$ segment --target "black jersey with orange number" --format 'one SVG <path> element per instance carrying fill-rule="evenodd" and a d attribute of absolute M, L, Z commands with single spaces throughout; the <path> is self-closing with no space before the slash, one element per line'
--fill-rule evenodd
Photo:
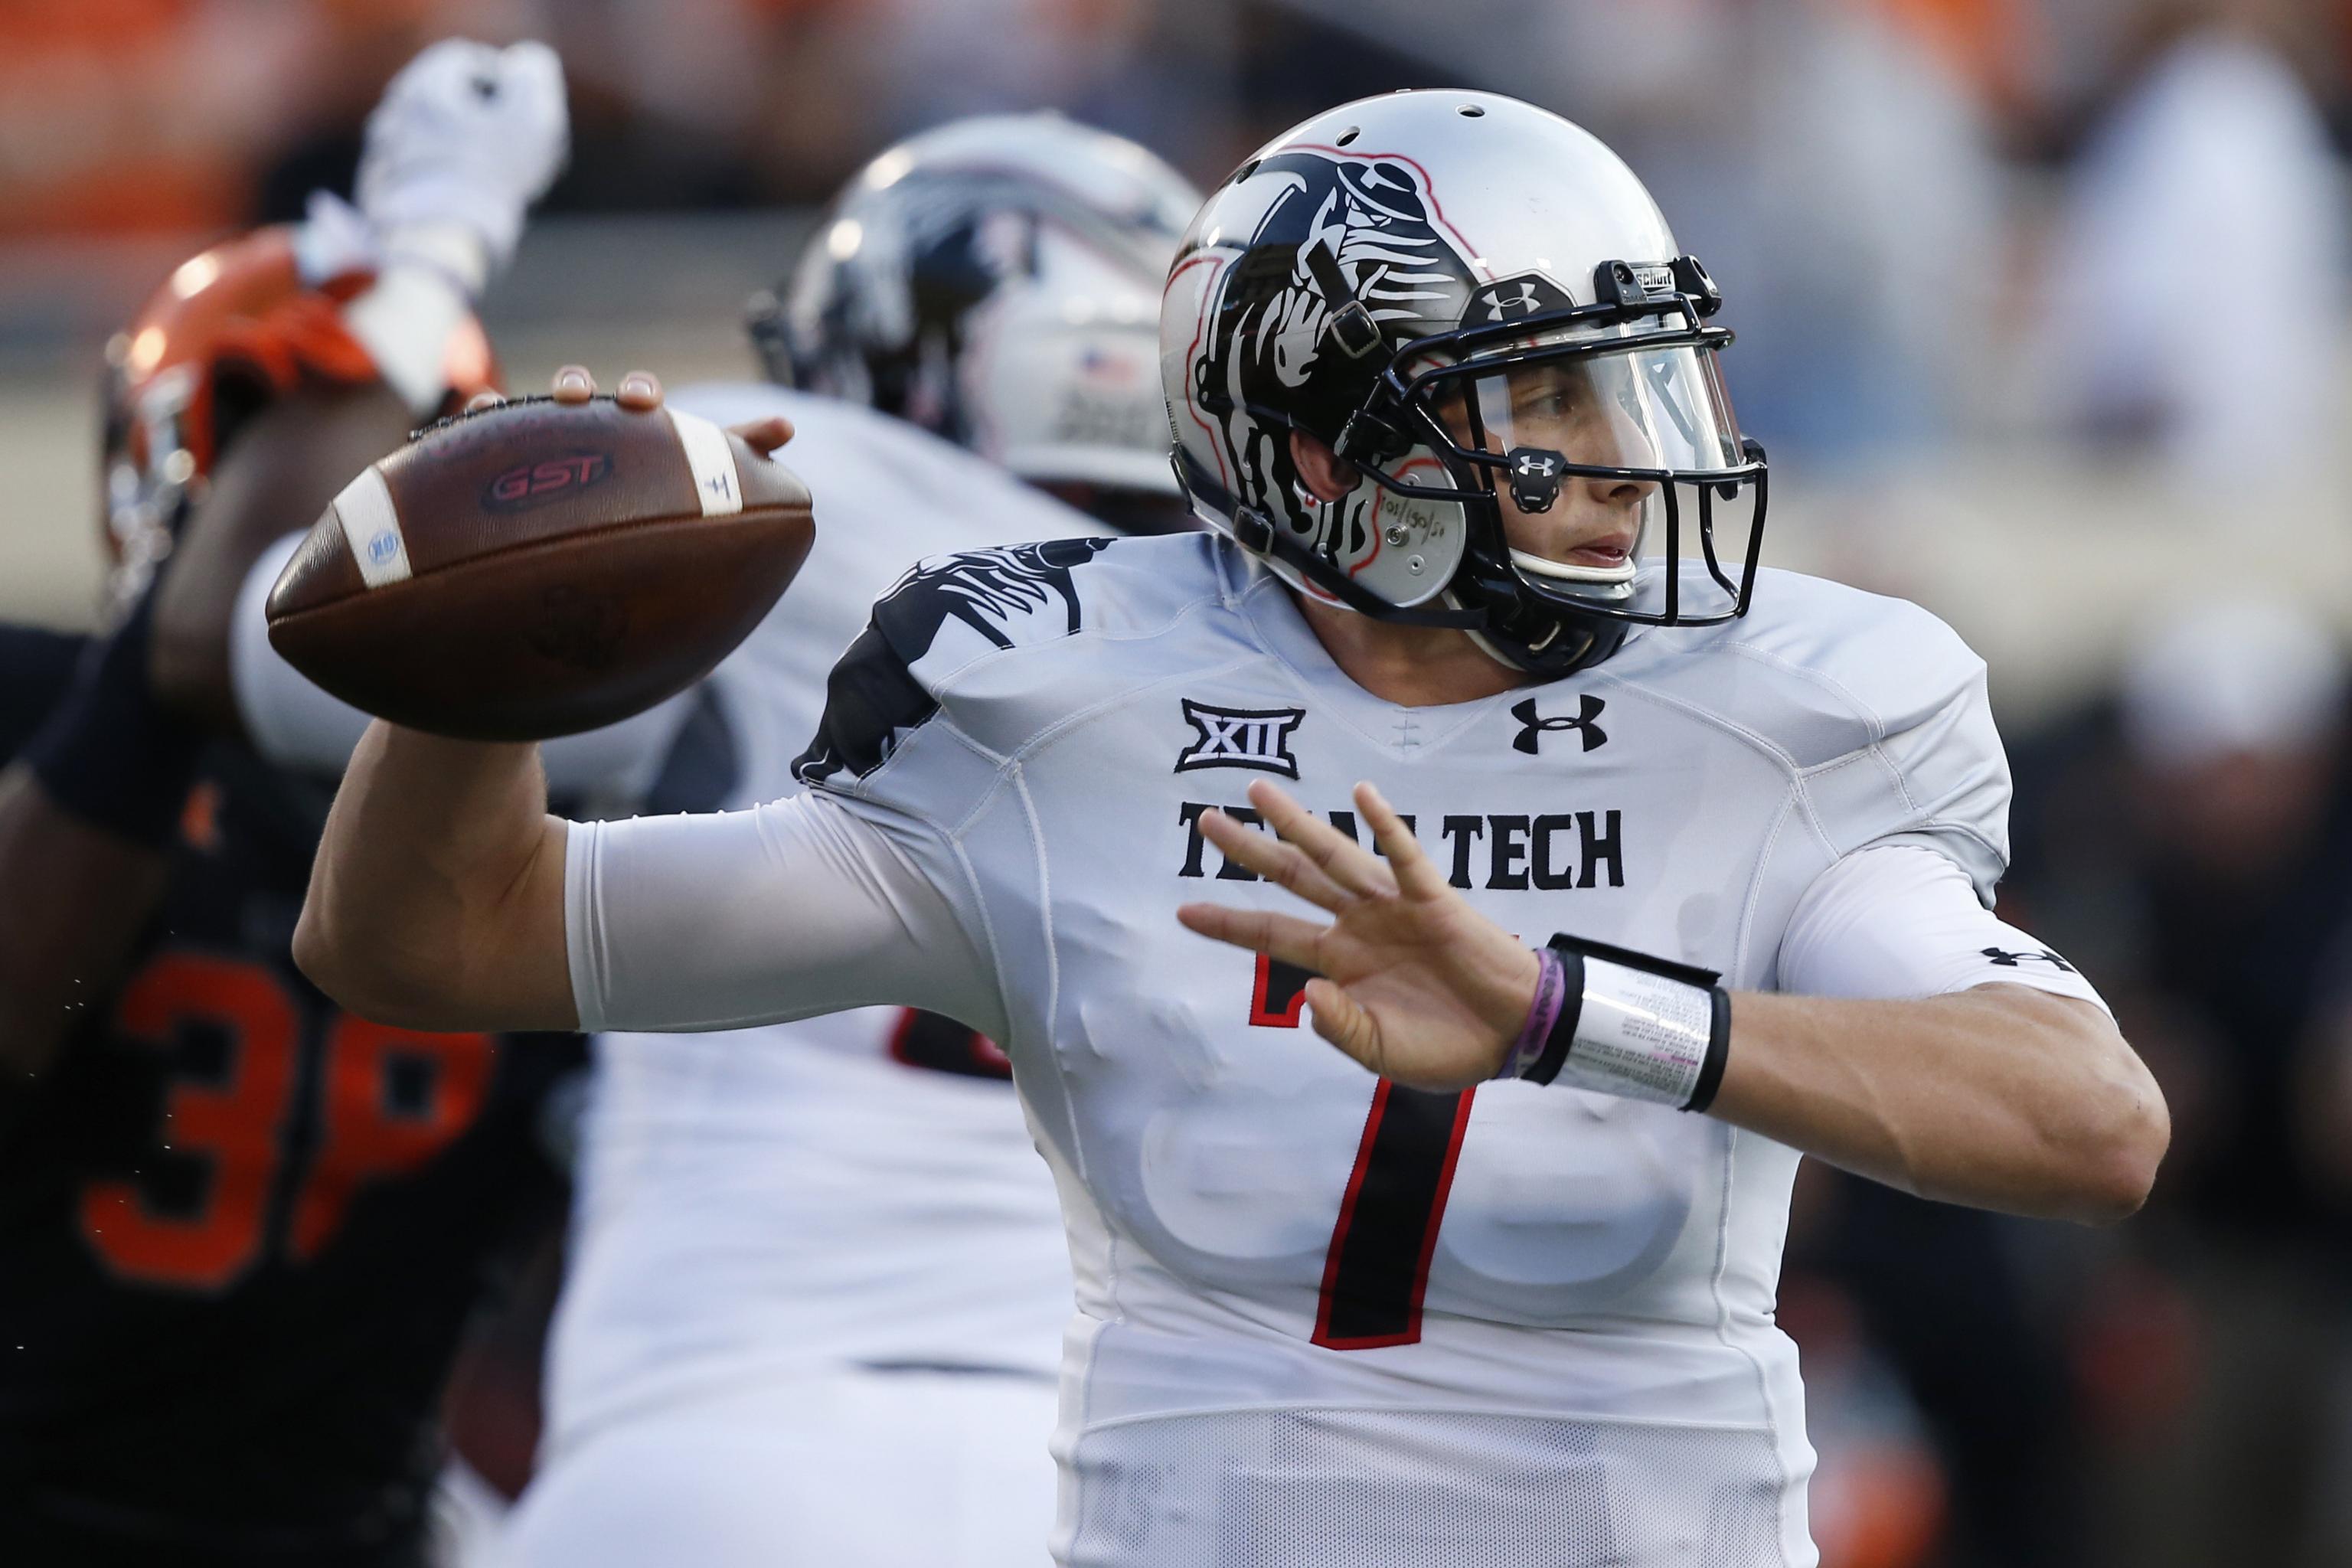
<path fill-rule="evenodd" d="M 190 800 L 160 914 L 117 994 L 100 998 L 0 1144 L 0 1563 L 105 1568 L 106 1563 L 385 1565 L 418 1561 L 424 1503 L 436 1463 L 436 1401 L 464 1321 L 503 1248 L 560 1216 L 563 1184 L 544 1150 L 549 1095 L 582 1061 L 577 1038 L 432 1035 L 379 1026 L 340 1012 L 298 973 L 288 953 L 329 791 L 220 745 Z M 0 684 L 26 672 L 12 641 L 0 637 Z"/>

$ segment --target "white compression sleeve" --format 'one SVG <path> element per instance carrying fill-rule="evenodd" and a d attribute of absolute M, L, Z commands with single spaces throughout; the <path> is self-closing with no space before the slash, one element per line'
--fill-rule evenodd
<path fill-rule="evenodd" d="M 452 335 L 472 318 L 471 298 L 479 294 L 490 268 L 481 242 L 458 226 L 443 225 L 412 227 L 384 238 L 385 258 L 372 288 L 343 307 L 345 327 L 370 351 L 384 380 L 420 420 L 431 417 L 447 394 L 448 343 Z"/>
<path fill-rule="evenodd" d="M 1780 952 L 1780 988 L 1785 993 L 1845 998 L 1908 999 L 1946 994 L 2005 982 L 2106 1005 L 2093 986 L 2061 956 L 1982 906 L 1965 870 L 1935 851 L 1914 846 L 1882 846 L 1860 850 L 1835 862 L 1811 883 L 1790 918 Z"/>
<path fill-rule="evenodd" d="M 366 714 L 322 690 L 288 663 L 268 641 L 266 607 L 270 588 L 304 536 L 297 532 L 275 543 L 257 560 L 241 585 L 230 628 L 230 676 L 241 719 L 257 750 L 273 764 L 338 777 L 370 721 Z M 561 796 L 635 798 L 649 786 L 691 708 L 691 690 L 612 726 L 548 742 L 541 749 L 551 793 Z"/>
<path fill-rule="evenodd" d="M 908 843 L 929 829 L 884 830 L 877 807 L 853 807 L 836 797 L 813 791 L 740 812 L 572 825 L 567 843 L 566 942 L 582 1030 L 721 1030 L 881 1004 L 912 1005 L 950 1016 L 1001 1041 L 1008 1029 L 992 967 L 941 888 L 954 861 L 945 843 Z"/>
<path fill-rule="evenodd" d="M 250 568 L 240 589 L 230 628 L 230 672 L 237 706 L 248 736 L 266 759 L 279 765 L 339 776 L 369 719 L 366 715 L 324 692 L 294 669 L 268 642 L 266 606 L 271 587 L 304 536 L 295 532 L 268 548 Z"/>

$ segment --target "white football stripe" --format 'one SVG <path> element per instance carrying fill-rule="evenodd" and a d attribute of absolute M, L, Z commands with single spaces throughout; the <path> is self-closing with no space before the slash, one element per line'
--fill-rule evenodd
<path fill-rule="evenodd" d="M 413 574 L 404 536 L 392 498 L 378 468 L 371 465 L 345 487 L 331 506 L 366 587 L 371 589 L 408 579 Z"/>
<path fill-rule="evenodd" d="M 739 472 L 730 439 L 720 428 L 707 419 L 672 407 L 667 411 L 691 471 L 704 517 L 737 513 L 742 510 L 743 500 Z"/>

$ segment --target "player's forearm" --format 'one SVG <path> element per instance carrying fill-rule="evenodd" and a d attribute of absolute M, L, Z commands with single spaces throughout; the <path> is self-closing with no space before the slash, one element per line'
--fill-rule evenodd
<path fill-rule="evenodd" d="M 2168 1114 L 2154 1079 L 2103 1013 L 2089 1004 L 2006 984 L 1915 1001 L 1860 1001 L 1744 994 L 1733 999 L 1731 1044 L 1712 1114 L 1859 1173 L 1926 1197 L 2030 1215 L 2105 1224 L 2126 1216 L 2144 1202 L 2169 1138 Z"/>
<path fill-rule="evenodd" d="M 166 855 L 179 826 L 202 751 L 202 736 L 162 708 L 147 678 L 152 601 L 143 598 L 106 638 L 84 647 L 68 688 L 57 699 L 0 781 L 0 1059 L 27 1074 L 44 1068 L 80 1010 L 108 1007 L 125 959 L 162 895 Z"/>
<path fill-rule="evenodd" d="M 248 568 L 274 541 L 311 525 L 351 476 L 400 444 L 413 420 L 397 397 L 381 384 L 300 392 L 261 411 L 224 457 L 199 507 L 182 534 L 168 574 L 157 592 L 152 656 L 152 680 L 160 700 L 184 718 L 216 732 L 236 733 L 240 724 L 229 671 L 233 613 Z"/>
<path fill-rule="evenodd" d="M 164 862 L 161 853 L 93 826 L 55 805 L 26 766 L 0 771 L 0 1068 L 16 1079 L 45 1070 L 61 1039 L 88 1008 L 106 1006 L 131 945 L 161 894 Z"/>
<path fill-rule="evenodd" d="M 573 1022 L 563 949 L 562 888 L 565 825 L 545 812 L 545 784 L 535 746 L 454 742 L 377 722 L 360 742 L 331 813 L 293 947 L 298 964 L 346 1010 L 384 1022 L 419 1028 L 564 1028 Z"/>

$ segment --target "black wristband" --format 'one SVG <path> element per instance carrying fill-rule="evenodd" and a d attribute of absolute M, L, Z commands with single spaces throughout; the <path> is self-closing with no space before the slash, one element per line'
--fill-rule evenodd
<path fill-rule="evenodd" d="M 154 596 L 143 597 L 115 633 L 88 648 L 72 685 L 25 748 L 24 758 L 51 800 L 68 813 L 133 844 L 160 849 L 169 843 L 190 788 L 205 740 L 204 732 L 165 710 L 155 697 L 148 675 Z"/>
<path fill-rule="evenodd" d="M 1730 997 L 1726 988 L 1717 984 L 1712 989 L 1712 1027 L 1706 1054 L 1690 1100 L 1681 1108 L 1687 1112 L 1704 1113 L 1710 1108 L 1717 1091 L 1727 1064 L 1730 1027 Z"/>
<path fill-rule="evenodd" d="M 1702 1112 L 1713 1102 L 1726 1066 L 1730 1026 L 1729 998 L 1715 972 L 1559 933 L 1547 944 L 1559 960 L 1568 981 L 1565 998 L 1542 1048 L 1523 1076 L 1537 1084 L 1552 1084 L 1565 1069 L 1576 1086 Z M 1594 1037 L 1579 1044 L 1589 1002 L 1598 1008 Z"/>

